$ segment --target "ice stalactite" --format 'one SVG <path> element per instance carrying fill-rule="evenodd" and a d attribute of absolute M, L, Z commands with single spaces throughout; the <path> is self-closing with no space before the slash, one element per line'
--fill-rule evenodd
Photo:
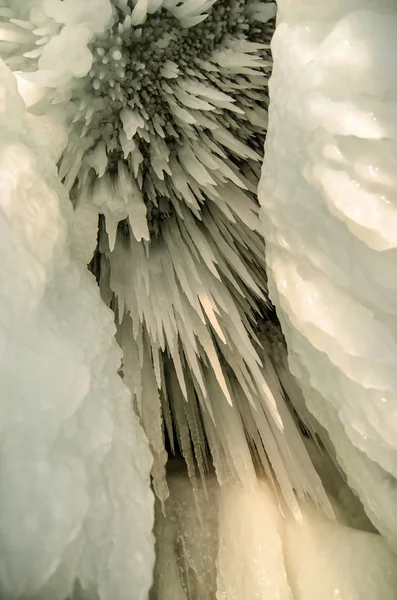
<path fill-rule="evenodd" d="M 118 374 L 122 354 L 115 343 L 113 314 L 102 301 L 94 278 L 71 246 L 72 206 L 58 176 L 56 164 L 66 140 L 65 130 L 51 117 L 29 115 L 18 92 L 14 75 L 2 62 L 0 68 L 0 358 L 1 401 L 0 468 L 1 507 L 0 514 L 0 596 L 5 599 L 63 600 L 71 594 L 76 580 L 82 589 L 98 595 L 101 600 L 131 599 L 131 588 L 135 598 L 144 600 L 151 584 L 154 559 L 153 520 L 153 501 L 149 478 L 152 461 L 146 437 L 131 409 L 131 397 Z"/>
<path fill-rule="evenodd" d="M 270 297 L 276 305 L 288 346 L 290 367 L 301 383 L 307 406 L 326 430 L 351 486 L 359 495 L 371 519 L 393 547 L 397 549 L 397 520 L 394 509 L 397 499 L 397 370 L 397 311 L 396 263 L 397 259 L 396 190 L 397 30 L 396 2 L 381 0 L 374 7 L 372 2 L 343 0 L 325 5 L 319 0 L 296 2 L 279 0 L 279 23 L 273 40 L 274 68 L 270 89 L 269 127 L 259 194 L 266 241 Z"/>
<path fill-rule="evenodd" d="M 275 3 L 264 0 L 96 0 L 84 5 L 78 0 L 17 0 L 12 8 L 0 0 L 0 52 L 17 76 L 21 92 L 34 114 L 54 114 L 66 123 L 69 139 L 59 162 L 59 172 L 76 208 L 73 240 L 77 251 L 90 264 L 99 281 L 102 296 L 115 312 L 118 325 L 118 338 L 124 352 L 123 373 L 150 441 L 154 462 L 153 473 L 155 490 L 164 503 L 166 496 L 164 426 L 172 443 L 175 433 L 193 481 L 206 470 L 209 445 L 220 481 L 237 477 L 251 487 L 256 483 L 250 446 L 260 467 L 275 475 L 292 512 L 299 514 L 298 497 L 309 495 L 330 514 L 330 507 L 280 387 L 274 384 L 265 364 L 268 358 L 256 337 L 258 322 L 269 314 L 264 259 L 265 251 L 256 195 L 267 124 L 267 89 L 272 63 L 269 47 L 274 27 Z"/>

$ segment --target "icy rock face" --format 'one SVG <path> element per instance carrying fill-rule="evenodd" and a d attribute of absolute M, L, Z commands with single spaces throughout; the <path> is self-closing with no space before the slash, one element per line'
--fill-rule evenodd
<path fill-rule="evenodd" d="M 114 339 L 115 330 L 112 313 L 103 304 L 94 280 L 80 261 L 73 257 L 67 240 L 71 219 L 71 206 L 58 177 L 55 165 L 65 140 L 62 130 L 49 118 L 28 116 L 11 72 L 0 63 L 0 189 L 0 358 L 1 403 L 0 466 L 1 508 L 0 513 L 0 596 L 7 599 L 28 598 L 63 600 L 71 594 L 76 578 L 83 589 L 93 590 L 101 600 L 124 599 L 145 598 L 150 587 L 154 553 L 151 531 L 153 523 L 153 499 L 149 486 L 151 459 L 146 439 L 131 409 L 130 396 L 117 374 L 121 357 Z"/>
<path fill-rule="evenodd" d="M 397 473 L 397 288 L 396 280 L 397 240 L 396 170 L 397 59 L 397 13 L 394 1 L 382 0 L 373 11 L 373 3 L 343 0 L 325 6 L 320 0 L 295 3 L 285 0 L 280 2 L 279 24 L 273 40 L 274 70 L 270 86 L 271 101 L 270 122 L 259 194 L 267 247 L 267 260 L 271 298 L 276 305 L 289 348 L 291 368 L 304 387 L 309 408 L 328 432 L 352 486 L 360 495 L 372 520 L 396 547 L 397 521 L 392 509 L 397 497 L 396 481 Z"/>

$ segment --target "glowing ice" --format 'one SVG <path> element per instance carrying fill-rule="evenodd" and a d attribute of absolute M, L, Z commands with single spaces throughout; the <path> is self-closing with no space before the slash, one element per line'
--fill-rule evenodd
<path fill-rule="evenodd" d="M 348 526 L 340 505 L 335 500 L 335 507 L 340 516 L 340 522 L 330 521 L 309 502 L 301 503 L 303 517 L 301 521 L 282 516 L 274 488 L 266 479 L 255 481 L 251 490 L 235 483 L 219 486 L 215 478 L 210 476 L 194 493 L 187 475 L 173 471 L 169 477 L 170 498 L 166 502 L 166 519 L 159 509 L 156 523 L 157 553 L 153 598 L 157 600 L 205 600 L 215 597 L 219 600 L 333 600 L 394 600 L 397 592 L 397 572 L 395 568 L 395 558 L 380 535 L 369 531 L 360 531 Z"/>
<path fill-rule="evenodd" d="M 360 495 L 372 519 L 392 543 L 396 546 L 397 525 L 393 508 L 397 492 L 397 394 L 396 277 L 397 242 L 395 193 L 397 182 L 394 165 L 397 146 L 395 116 L 397 108 L 396 47 L 397 14 L 394 2 L 386 0 L 377 3 L 375 12 L 371 2 L 343 0 L 325 5 L 321 0 L 294 2 L 280 0 L 279 27 L 273 39 L 274 71 L 270 87 L 271 97 L 270 121 L 260 193 L 266 241 L 270 294 L 276 305 L 289 346 L 290 364 L 303 385 L 309 407 L 328 431 L 342 465 L 352 485 Z"/>

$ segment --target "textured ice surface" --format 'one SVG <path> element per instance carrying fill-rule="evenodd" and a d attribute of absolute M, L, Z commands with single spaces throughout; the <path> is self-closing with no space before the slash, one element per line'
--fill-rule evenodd
<path fill-rule="evenodd" d="M 394 600 L 397 592 L 397 574 L 395 557 L 389 550 L 385 542 L 379 535 L 352 529 L 326 521 L 311 508 L 303 509 L 304 517 L 303 524 L 292 520 L 286 525 L 284 543 L 286 565 L 295 600 Z"/>
<path fill-rule="evenodd" d="M 293 600 L 285 568 L 282 541 L 282 517 L 271 486 L 262 481 L 252 490 L 248 490 L 239 485 L 231 484 L 222 488 L 220 492 L 218 520 L 217 591 L 217 600 L 263 599 L 272 600 Z"/>
<path fill-rule="evenodd" d="M 153 590 L 151 596 L 155 600 L 205 600 L 214 597 L 216 590 L 217 526 L 217 514 L 219 487 L 215 477 L 206 478 L 205 487 L 199 485 L 194 491 L 188 477 L 179 461 L 175 461 L 176 472 L 168 477 L 170 496 L 166 503 L 166 519 L 158 506 L 155 529 L 156 541 L 156 565 Z"/>
<path fill-rule="evenodd" d="M 314 393 L 307 392 L 309 407 L 326 428 L 352 485 L 361 496 L 371 517 L 388 537 L 395 540 L 397 524 L 394 514 L 397 468 L 397 293 L 396 278 L 397 250 L 396 159 L 397 69 L 397 14 L 394 2 L 384 0 L 376 4 L 376 12 L 370 2 L 340 0 L 326 6 L 319 0 L 297 3 L 280 0 L 280 22 L 273 41 L 275 66 L 270 86 L 271 99 L 270 120 L 260 192 L 266 241 L 270 294 L 276 305 L 288 343 L 292 369 Z"/>
<path fill-rule="evenodd" d="M 177 474 L 169 478 L 170 497 L 166 504 L 166 518 L 159 514 L 156 527 L 157 545 L 157 558 L 154 595 L 155 600 L 242 600 L 252 600 L 265 598 L 269 600 L 292 600 L 285 570 L 280 531 L 282 520 L 271 487 L 263 482 L 249 490 L 238 484 L 226 484 L 220 487 L 214 477 L 206 479 L 205 488 L 200 486 L 196 493 L 196 504 L 189 480 L 186 475 Z"/>
<path fill-rule="evenodd" d="M 114 340 L 115 329 L 112 314 L 102 302 L 94 279 L 87 271 L 82 261 L 73 257 L 68 241 L 71 213 L 70 203 L 58 178 L 55 165 L 65 136 L 50 118 L 27 116 L 12 73 L 0 63 L 0 378 L 1 384 L 0 425 L 0 596 L 9 599 L 19 598 L 61 600 L 69 595 L 77 577 L 85 589 L 97 590 L 100 600 L 126 599 L 144 599 L 150 586 L 154 552 L 151 530 L 153 522 L 153 498 L 149 488 L 151 458 L 146 439 L 131 409 L 130 396 L 117 374 L 121 356 Z"/>
<path fill-rule="evenodd" d="M 240 484 L 219 485 L 214 477 L 205 478 L 205 488 L 200 485 L 194 494 L 187 474 L 175 472 L 168 477 L 170 496 L 165 504 L 166 518 L 159 509 L 156 521 L 157 557 L 152 600 L 257 600 L 393 600 L 397 593 L 397 572 L 395 568 L 395 558 L 380 535 L 346 526 L 345 519 L 338 522 L 328 520 L 312 504 L 302 502 L 302 521 L 282 517 L 273 486 L 265 479 L 259 480 L 251 490 L 244 489 Z M 340 513 L 337 501 L 334 508 Z"/>
<path fill-rule="evenodd" d="M 164 476 L 165 453 L 163 421 L 172 443 L 175 434 L 194 482 L 195 460 L 202 474 L 210 447 L 220 482 L 238 478 L 249 487 L 255 474 L 248 440 L 255 449 L 262 467 L 269 472 L 271 467 L 293 512 L 299 512 L 296 496 L 311 495 L 326 511 L 330 508 L 319 480 L 309 460 L 296 423 L 286 405 L 286 399 L 274 378 L 269 358 L 256 341 L 257 322 L 268 309 L 264 257 L 265 250 L 256 194 L 266 128 L 267 85 L 272 63 L 269 48 L 275 3 L 250 0 L 90 0 L 18 0 L 11 6 L 0 0 L 0 53 L 18 76 L 19 88 L 33 113 L 55 114 L 67 123 L 68 143 L 59 162 L 59 173 L 70 193 L 75 208 L 72 238 L 76 254 L 89 264 L 100 242 L 94 261 L 102 295 L 117 314 L 119 341 L 124 353 L 123 376 L 131 391 L 153 453 L 154 489 L 163 502 L 168 494 Z"/>

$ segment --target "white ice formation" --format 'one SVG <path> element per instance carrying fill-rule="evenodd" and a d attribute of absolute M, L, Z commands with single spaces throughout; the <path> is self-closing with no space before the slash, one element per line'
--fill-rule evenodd
<path fill-rule="evenodd" d="M 5 65 L 0 63 L 0 377 L 1 385 L 0 480 L 1 498 L 0 521 L 0 595 L 2 599 L 63 600 L 70 595 L 77 578 L 82 589 L 98 592 L 100 600 L 131 600 L 131 588 L 137 600 L 146 598 L 151 582 L 154 559 L 153 522 L 153 497 L 148 485 L 152 461 L 147 440 L 131 408 L 130 394 L 118 375 L 122 355 L 116 344 L 113 316 L 101 299 L 95 280 L 82 260 L 75 257 L 71 245 L 72 206 L 58 176 L 56 164 L 66 140 L 65 133 L 51 117 L 29 115 L 18 93 L 14 76 Z"/>
<path fill-rule="evenodd" d="M 0 596 L 12 600 L 66 600 L 78 580 L 82 599 L 95 594 L 102 600 L 145 600 L 151 583 L 153 562 L 151 473 L 155 492 L 169 512 L 166 520 L 158 519 L 157 593 L 160 600 L 198 600 L 216 593 L 218 600 L 250 599 L 264 596 L 287 600 L 396 598 L 396 584 L 390 557 L 381 539 L 365 522 L 345 523 L 326 493 L 312 462 L 318 463 L 319 449 L 304 442 L 289 400 L 307 428 L 339 462 L 377 529 L 397 549 L 396 484 L 396 316 L 395 139 L 397 14 L 393 0 L 360 0 L 279 0 L 279 23 L 273 46 L 276 63 L 271 88 L 270 128 L 260 190 L 270 291 L 287 338 L 290 365 L 301 387 L 291 378 L 277 330 L 266 322 L 271 314 L 265 269 L 265 249 L 256 194 L 267 124 L 267 87 L 272 64 L 269 47 L 274 27 L 275 3 L 258 0 L 0 0 L 0 135 L 0 334 L 1 424 L 0 443 Z M 183 453 L 192 485 L 182 510 L 185 492 L 167 502 L 166 440 Z M 194 505 L 204 493 L 213 499 L 216 515 L 197 522 Z M 194 584 L 181 577 L 181 561 L 195 573 Z M 212 461 L 218 483 L 211 485 L 205 475 Z M 324 521 L 334 506 L 339 524 Z M 175 535 L 180 535 L 182 552 L 174 553 Z M 267 482 L 258 484 L 257 469 L 266 473 Z M 96 274 L 103 300 L 87 267 Z M 311 586 L 314 563 L 318 586 Z"/>
<path fill-rule="evenodd" d="M 68 141 L 59 163 L 60 174 L 75 206 L 74 247 L 98 276 L 103 299 L 114 309 L 118 323 L 118 340 L 124 352 L 123 374 L 147 434 L 154 459 L 153 474 L 155 491 L 164 502 L 167 492 L 164 470 L 166 460 L 164 422 L 172 448 L 176 439 L 187 462 L 195 486 L 196 466 L 203 477 L 210 449 L 220 481 L 238 478 L 250 487 L 256 478 L 249 443 L 262 470 L 274 471 L 291 511 L 300 513 L 296 497 L 310 496 L 330 514 L 331 510 L 274 373 L 271 361 L 257 339 L 258 324 L 269 312 L 264 264 L 265 247 L 261 232 L 256 195 L 267 122 L 267 85 L 271 67 L 269 44 L 274 27 L 275 3 L 255 0 L 98 0 L 83 4 L 78 0 L 18 0 L 9 7 L 7 0 L 0 0 L 0 51 L 18 78 L 19 90 L 34 114 L 50 114 L 67 125 Z"/>
<path fill-rule="evenodd" d="M 283 519 L 272 486 L 264 480 L 260 480 L 254 490 L 248 490 L 237 483 L 229 483 L 220 487 L 214 476 L 206 480 L 206 489 L 200 488 L 195 499 L 201 513 L 198 519 L 192 489 L 187 477 L 174 472 L 169 478 L 170 496 L 166 503 L 167 519 L 159 512 L 155 528 L 157 559 L 152 599 L 160 600 L 262 600 L 394 600 L 397 592 L 397 573 L 394 556 L 383 539 L 377 533 L 355 530 L 341 513 L 339 524 L 326 520 L 320 512 L 307 502 L 302 505 L 303 523 L 291 518 Z"/>
<path fill-rule="evenodd" d="M 300 382 L 308 407 L 326 430 L 351 486 L 359 495 L 372 521 L 393 547 L 397 549 L 397 329 L 397 207 L 396 203 L 397 107 L 397 9 L 393 0 L 366 1 L 340 0 L 326 4 L 320 0 L 279 0 L 279 24 L 272 42 L 274 70 L 270 86 L 269 128 L 259 194 L 266 240 L 270 298 L 275 304 L 288 345 L 290 367 Z M 326 444 L 328 435 L 321 433 Z"/>

